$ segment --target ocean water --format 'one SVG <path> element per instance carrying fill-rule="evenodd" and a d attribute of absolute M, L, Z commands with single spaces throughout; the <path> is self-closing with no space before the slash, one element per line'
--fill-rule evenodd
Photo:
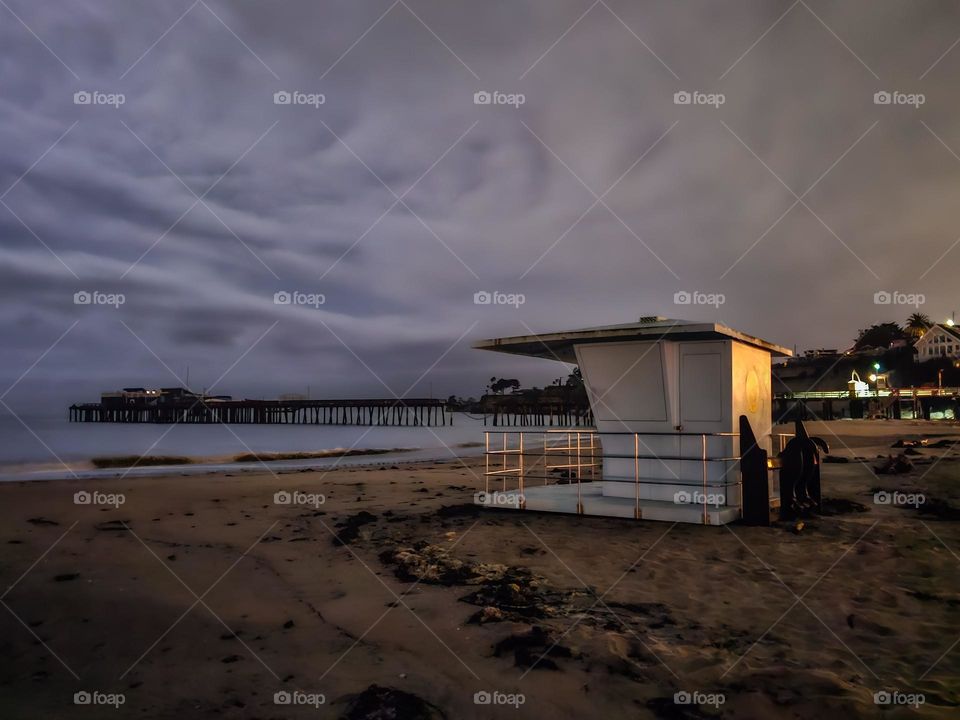
<path fill-rule="evenodd" d="M 317 425 L 179 425 L 70 423 L 65 418 L 0 415 L 0 480 L 34 479 L 119 474 L 124 470 L 90 470 L 89 459 L 97 456 L 140 455 L 187 456 L 203 460 L 204 466 L 175 466 L 177 472 L 193 472 L 230 467 L 241 469 L 238 465 L 225 465 L 236 455 L 251 452 L 312 452 L 342 448 L 367 449 L 410 449 L 416 452 L 335 459 L 318 459 L 274 462 L 271 466 L 316 466 L 393 461 L 402 458 L 407 460 L 451 458 L 455 455 L 478 454 L 483 448 L 462 446 L 483 441 L 483 418 L 456 413 L 453 426 L 425 428 L 421 427 L 333 426 Z M 136 468 L 132 474 L 156 474 L 161 471 L 154 467 Z"/>

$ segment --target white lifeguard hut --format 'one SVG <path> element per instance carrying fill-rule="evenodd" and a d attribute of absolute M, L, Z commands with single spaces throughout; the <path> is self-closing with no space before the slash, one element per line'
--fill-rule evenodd
<path fill-rule="evenodd" d="M 499 507 L 712 524 L 723 524 L 740 518 L 742 511 L 740 471 L 740 417 L 747 417 L 756 439 L 756 445 L 770 454 L 771 448 L 771 356 L 791 356 L 791 350 L 716 323 L 645 317 L 634 323 L 560 332 L 493 339 L 474 344 L 475 348 L 576 363 L 581 370 L 596 427 L 595 439 L 579 429 L 542 431 L 545 461 L 538 476 L 531 473 L 530 451 L 537 446 L 532 431 L 499 431 L 503 443 L 487 438 L 488 457 L 503 456 L 488 472 L 482 503 Z M 600 445 L 595 465 L 585 457 L 584 447 L 592 450 Z M 589 477 L 594 465 L 599 466 L 599 477 Z"/>

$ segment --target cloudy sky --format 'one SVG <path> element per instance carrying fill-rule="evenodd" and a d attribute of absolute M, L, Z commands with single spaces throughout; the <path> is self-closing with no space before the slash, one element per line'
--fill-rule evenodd
<path fill-rule="evenodd" d="M 960 8 L 953 2 L 646 2 L 571 0 L 456 2 L 433 0 L 169 0 L 1 0 L 0 10 L 0 381 L 9 407 L 30 412 L 33 397 L 56 408 L 122 385 L 177 385 L 189 366 L 191 385 L 250 398 L 311 389 L 315 397 L 478 394 L 491 374 L 539 384 L 564 372 L 560 365 L 471 351 L 468 344 L 482 337 L 632 321 L 641 315 L 717 320 L 787 346 L 844 347 L 860 326 L 908 316 L 913 306 L 875 304 L 877 291 L 923 294 L 921 310 L 939 319 L 957 308 L 955 264 L 960 256 L 960 127 L 956 125 Z M 525 302 L 476 304 L 478 291 Z M 708 303 L 677 305 L 678 291 Z M 489 105 L 474 101 L 479 92 L 499 93 Z"/>

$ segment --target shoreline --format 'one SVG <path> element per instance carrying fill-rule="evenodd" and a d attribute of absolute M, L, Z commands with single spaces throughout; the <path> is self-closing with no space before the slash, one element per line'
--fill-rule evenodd
<path fill-rule="evenodd" d="M 92 462 L 93 458 L 124 459 L 128 465 L 141 455 L 178 458 L 192 462 L 160 463 L 171 472 L 194 466 L 214 466 L 228 473 L 239 455 L 252 454 L 270 458 L 267 463 L 296 463 L 302 460 L 319 464 L 329 462 L 326 458 L 309 456 L 329 454 L 390 451 L 389 457 L 414 453 L 433 448 L 432 456 L 447 456 L 451 447 L 456 454 L 462 444 L 483 440 L 483 422 L 458 417 L 454 425 L 429 431 L 421 427 L 278 425 L 188 425 L 161 426 L 142 424 L 75 424 L 58 417 L 40 415 L 25 417 L 27 426 L 0 412 L 0 433 L 6 441 L 0 452 L 0 479 L 5 480 L 102 475 Z M 133 473 L 154 472 L 141 463 Z"/>
<path fill-rule="evenodd" d="M 189 463 L 139 465 L 132 467 L 93 467 L 92 458 L 59 462 L 18 463 L 0 464 L 0 483 L 42 481 L 103 479 L 113 477 L 155 477 L 167 475 L 201 475 L 215 473 L 246 473 L 264 469 L 264 465 L 282 472 L 343 466 L 390 464 L 398 462 L 425 462 L 462 457 L 483 456 L 483 441 L 462 441 L 438 447 L 350 448 L 339 447 L 313 451 L 258 451 L 263 461 L 237 461 L 240 456 L 252 454 L 244 449 L 229 453 L 184 455 Z M 824 435 L 831 446 L 831 456 L 839 455 L 854 459 L 856 453 L 847 451 L 872 445 L 872 438 L 879 435 L 894 434 L 904 437 L 930 438 L 949 437 L 960 432 L 960 423 L 917 419 L 889 420 L 855 420 L 847 418 L 831 421 L 827 426 L 844 429 L 846 440 L 842 446 L 833 443 L 829 432 Z M 538 428 L 503 427 L 491 428 L 483 426 L 476 429 L 477 437 L 482 440 L 484 430 L 514 432 L 539 432 Z M 793 422 L 772 426 L 772 432 L 793 432 Z M 274 455 L 294 455 L 299 457 L 283 459 L 266 457 Z M 807 421 L 808 428 L 818 425 L 818 421 Z M 380 458 L 380 462 L 369 462 L 372 457 Z"/>
<path fill-rule="evenodd" d="M 92 467 L 90 461 L 66 463 L 67 467 L 58 463 L 46 463 L 39 467 L 30 465 L 0 466 L 0 483 L 77 481 L 126 478 L 152 478 L 170 476 L 193 476 L 219 474 L 244 474 L 275 471 L 280 474 L 310 470 L 328 470 L 339 467 L 359 467 L 393 465 L 399 462 L 425 463 L 474 457 L 482 454 L 482 444 L 476 447 L 459 444 L 446 448 L 403 448 L 358 450 L 345 454 L 332 454 L 306 458 L 278 459 L 265 459 L 258 461 L 236 461 L 237 455 L 191 456 L 191 463 L 165 465 L 161 464 L 141 465 L 130 467 Z"/>

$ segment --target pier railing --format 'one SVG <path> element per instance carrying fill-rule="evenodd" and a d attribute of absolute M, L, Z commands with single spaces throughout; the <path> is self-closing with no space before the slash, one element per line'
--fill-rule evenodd
<path fill-rule="evenodd" d="M 448 411 L 444 400 L 423 398 L 338 400 L 221 400 L 210 398 L 193 397 L 186 400 L 166 401 L 103 402 L 72 405 L 69 409 L 69 421 L 75 422 L 113 423 L 208 424 L 303 424 L 326 425 L 418 426 L 435 426 L 452 424 L 452 414 Z"/>
<path fill-rule="evenodd" d="M 718 507 L 717 497 L 725 498 L 719 505 L 725 507 L 730 488 L 735 487 L 739 496 L 742 480 L 736 464 L 727 468 L 719 478 L 710 476 L 710 463 L 739 463 L 741 454 L 715 454 L 709 449 L 717 444 L 716 439 L 734 439 L 739 446 L 739 432 L 720 433 L 652 432 L 644 433 L 610 432 L 599 433 L 595 430 L 557 429 L 543 431 L 485 431 L 485 456 L 484 493 L 488 498 L 493 493 L 516 493 L 518 509 L 525 509 L 524 489 L 533 486 L 576 484 L 576 513 L 583 514 L 582 483 L 604 480 L 603 461 L 623 462 L 632 466 L 632 478 L 619 476 L 605 480 L 634 485 L 635 517 L 641 518 L 642 488 L 670 488 L 676 495 L 687 496 L 679 501 L 675 496 L 673 502 L 702 506 L 703 522 L 708 525 L 708 511 Z M 674 477 L 644 477 L 641 468 L 644 461 L 698 465 L 698 473 L 682 473 L 686 479 L 670 470 Z M 652 452 L 650 445 L 663 438 L 675 440 L 678 448 L 696 448 L 689 452 L 679 451 L 675 454 Z M 632 446 L 632 452 L 613 453 L 602 450 L 601 437 L 616 438 L 619 447 Z M 773 456 L 779 454 L 793 434 L 771 433 Z M 778 463 L 771 459 L 767 467 L 776 471 Z"/>

